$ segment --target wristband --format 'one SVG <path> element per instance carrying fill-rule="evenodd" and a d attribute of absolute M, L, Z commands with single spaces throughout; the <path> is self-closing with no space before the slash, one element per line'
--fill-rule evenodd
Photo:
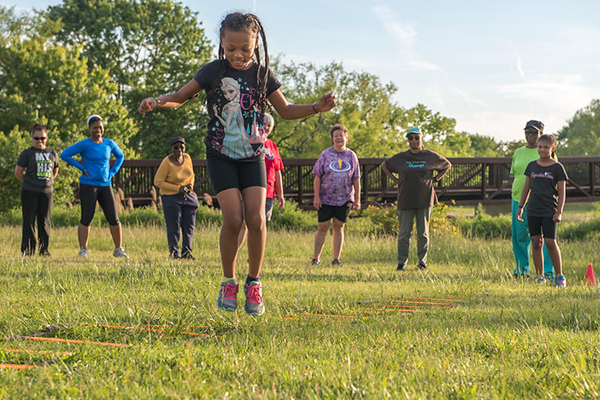
<path fill-rule="evenodd" d="M 317 103 L 313 103 L 312 106 L 312 110 L 313 110 L 315 114 L 316 114 L 320 113 L 316 110 L 315 104 Z"/>
<path fill-rule="evenodd" d="M 155 101 L 157 108 L 159 104 L 157 98 L 155 97 L 149 97 Z"/>
<path fill-rule="evenodd" d="M 525 207 L 522 205 L 517 206 L 520 208 L 518 209 L 521 209 Z"/>

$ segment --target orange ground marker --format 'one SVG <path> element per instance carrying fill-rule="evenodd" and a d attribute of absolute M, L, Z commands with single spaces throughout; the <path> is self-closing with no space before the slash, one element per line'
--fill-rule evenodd
<path fill-rule="evenodd" d="M 34 365 L 18 364 L 0 364 L 0 369 L 13 369 L 24 370 L 28 369 L 39 368 L 39 367 Z"/>
<path fill-rule="evenodd" d="M 65 343 L 80 344 L 84 344 L 99 345 L 109 347 L 116 347 L 127 348 L 132 346 L 128 344 L 124 344 L 105 342 L 100 342 L 81 340 L 67 339 L 57 338 L 35 337 L 30 337 L 24 336 L 23 338 L 25 339 L 39 341 L 45 341 Z"/>

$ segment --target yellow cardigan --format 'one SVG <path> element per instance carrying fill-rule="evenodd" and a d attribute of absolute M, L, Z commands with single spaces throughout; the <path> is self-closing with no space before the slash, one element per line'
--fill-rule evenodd
<path fill-rule="evenodd" d="M 169 160 L 169 156 L 163 159 L 158 169 L 154 179 L 154 185 L 160 189 L 160 194 L 165 195 L 169 195 L 178 194 L 180 186 L 185 186 L 189 184 L 193 186 L 195 177 L 191 158 L 188 154 L 184 153 L 183 155 L 184 159 L 181 166 L 176 165 Z"/>

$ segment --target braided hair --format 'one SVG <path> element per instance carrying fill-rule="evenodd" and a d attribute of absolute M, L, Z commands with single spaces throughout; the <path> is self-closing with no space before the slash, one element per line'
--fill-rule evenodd
<path fill-rule="evenodd" d="M 219 35 L 221 42 L 226 31 L 242 32 L 246 31 L 254 33 L 262 39 L 264 54 L 264 74 L 260 77 L 262 63 L 259 48 L 255 47 L 254 56 L 258 65 L 256 78 L 258 87 L 257 96 L 255 103 L 261 114 L 270 108 L 267 98 L 267 80 L 269 68 L 269 59 L 267 42 L 265 32 L 262 24 L 257 16 L 250 13 L 245 13 L 235 12 L 227 15 L 220 24 Z M 218 52 L 218 58 L 220 62 L 220 75 L 217 81 L 221 80 L 224 74 L 227 62 L 225 58 L 224 50 L 220 42 Z M 212 86 L 217 87 L 220 85 L 216 84 Z"/>
<path fill-rule="evenodd" d="M 557 140 L 555 136 L 551 134 L 544 134 L 539 137 L 538 142 L 539 143 L 540 141 L 544 141 L 548 143 L 552 146 L 554 146 L 555 150 L 553 150 L 551 156 L 552 158 L 556 158 L 556 150 Z"/>

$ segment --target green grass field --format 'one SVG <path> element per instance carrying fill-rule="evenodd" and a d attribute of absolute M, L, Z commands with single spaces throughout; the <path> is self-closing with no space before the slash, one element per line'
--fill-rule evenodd
<path fill-rule="evenodd" d="M 510 242 L 469 239 L 450 234 L 432 237 L 429 273 L 416 270 L 416 259 L 411 257 L 408 271 L 397 273 L 395 237 L 372 238 L 353 231 L 347 233 L 342 267 L 309 267 L 313 240 L 312 233 L 270 232 L 262 278 L 267 314 L 256 318 L 245 315 L 242 308 L 233 314 L 219 311 L 214 304 L 221 275 L 218 247 L 218 226 L 198 227 L 195 240 L 197 262 L 167 260 L 165 231 L 160 228 L 124 228 L 124 241 L 131 260 L 114 260 L 107 228 L 93 228 L 87 260 L 78 259 L 75 228 L 55 228 L 51 235 L 51 258 L 20 258 L 20 228 L 0 227 L 0 364 L 19 364 L 36 366 L 26 370 L 0 368 L 0 399 L 27 398 L 123 399 L 156 398 L 342 398 L 563 399 L 596 398 L 600 396 L 600 290 L 583 284 L 587 263 L 599 263 L 600 242 L 561 242 L 568 287 L 562 290 L 512 278 L 513 261 Z M 84 341 L 81 344 L 25 339 L 35 334 L 44 337 Z M 332 241 L 328 238 L 323 259 L 330 258 Z M 244 278 L 247 266 L 242 261 L 237 277 Z M 113 348 L 93 342 L 127 345 Z M 238 259 L 246 260 L 245 250 Z"/>

